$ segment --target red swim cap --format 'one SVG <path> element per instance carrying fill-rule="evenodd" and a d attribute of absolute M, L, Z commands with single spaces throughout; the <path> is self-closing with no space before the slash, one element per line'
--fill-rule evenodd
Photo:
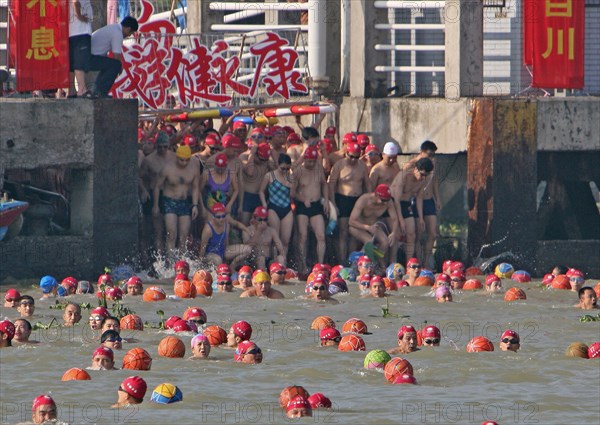
<path fill-rule="evenodd" d="M 375 192 L 378 197 L 383 200 L 388 200 L 392 198 L 392 194 L 390 188 L 387 184 L 380 184 L 376 187 Z"/>
<path fill-rule="evenodd" d="M 315 393 L 309 397 L 307 399 L 311 407 L 311 408 L 315 409 L 320 407 L 327 408 L 331 408 L 332 404 L 331 400 L 321 393 Z"/>
<path fill-rule="evenodd" d="M 8 320 L 4 320 L 0 322 L 0 331 L 6 334 L 7 334 L 9 340 L 13 340 L 15 332 L 15 327 L 13 323 Z"/>
<path fill-rule="evenodd" d="M 125 379 L 121 384 L 121 388 L 131 396 L 137 399 L 143 399 L 146 393 L 147 389 L 147 385 L 144 379 L 138 376 L 132 376 Z"/>
<path fill-rule="evenodd" d="M 96 349 L 93 354 L 92 358 L 93 358 L 100 355 L 109 357 L 112 360 L 114 360 L 114 355 L 113 350 L 107 347 L 103 346 L 101 346 Z"/>
<path fill-rule="evenodd" d="M 296 396 L 287 404 L 286 408 L 286 412 L 288 412 L 293 409 L 299 409 L 303 408 L 311 410 L 311 406 L 307 399 L 301 396 Z"/>
<path fill-rule="evenodd" d="M 55 406 L 56 408 L 56 405 L 53 399 L 48 395 L 40 395 L 34 399 L 32 407 L 32 412 L 35 412 L 40 406 L 47 405 Z"/>
<path fill-rule="evenodd" d="M 252 334 L 252 328 L 250 324 L 248 322 L 244 321 L 238 321 L 232 325 L 233 332 L 234 334 L 242 339 L 242 341 L 246 341 L 249 340 Z"/>
<path fill-rule="evenodd" d="M 262 206 L 258 206 L 260 207 L 256 207 L 253 213 L 253 216 L 256 218 L 263 218 L 263 219 L 268 217 L 268 212 L 266 208 Z"/>
<path fill-rule="evenodd" d="M 417 333 L 414 327 L 410 325 L 403 325 L 398 331 L 397 335 L 398 339 L 402 339 L 404 335 L 404 334 L 409 333 Z"/>

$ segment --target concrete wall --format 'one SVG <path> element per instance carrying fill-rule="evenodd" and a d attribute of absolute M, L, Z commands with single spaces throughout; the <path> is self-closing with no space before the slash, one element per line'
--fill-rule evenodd
<path fill-rule="evenodd" d="M 466 141 L 470 103 L 470 99 L 462 98 L 456 101 L 448 101 L 440 98 L 410 99 L 389 98 L 379 99 L 369 99 L 345 97 L 340 109 L 340 127 L 342 136 L 345 132 L 359 130 L 370 135 L 373 142 L 381 147 L 388 141 L 393 141 L 399 144 L 403 153 L 415 153 L 419 151 L 420 144 L 425 140 L 429 139 L 435 141 L 439 148 L 438 153 L 456 153 L 466 150 Z"/>
<path fill-rule="evenodd" d="M 76 100 L 0 99 L 0 117 L 4 118 L 0 127 L 0 161 L 5 170 L 37 170 L 52 166 L 69 167 L 72 173 L 70 236 L 18 237 L 12 240 L 0 242 L 0 280 L 10 276 L 18 278 L 30 277 L 37 278 L 45 274 L 54 274 L 58 278 L 70 273 L 80 278 L 93 278 L 102 272 L 104 266 L 123 261 L 137 253 L 138 227 L 137 168 L 137 102 L 133 100 Z"/>

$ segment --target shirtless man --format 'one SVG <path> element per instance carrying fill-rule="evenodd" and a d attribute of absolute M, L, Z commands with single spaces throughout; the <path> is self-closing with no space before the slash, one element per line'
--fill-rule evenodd
<path fill-rule="evenodd" d="M 396 207 L 405 223 L 406 241 L 405 254 L 408 259 L 414 256 L 415 249 L 416 231 L 417 227 L 424 231 L 425 225 L 423 218 L 423 188 L 427 183 L 427 178 L 433 170 L 433 162 L 428 158 L 421 158 L 416 162 L 414 167 L 410 170 L 403 170 L 397 174 L 391 186 L 391 190 Z"/>
<path fill-rule="evenodd" d="M 600 309 L 597 303 L 597 296 L 593 288 L 589 287 L 583 287 L 578 290 L 579 302 L 578 304 L 575 304 L 575 307 L 585 310 Z"/>
<path fill-rule="evenodd" d="M 271 150 L 269 144 L 263 142 L 257 145 L 251 147 L 247 163 L 243 164 L 242 169 L 242 178 L 240 181 L 243 188 L 242 217 L 242 221 L 245 225 L 249 224 L 252 215 L 256 208 L 262 205 L 259 194 L 261 185 L 264 177 L 273 167 L 269 160 L 271 156 Z"/>
<path fill-rule="evenodd" d="M 386 184 L 390 186 L 396 176 L 400 171 L 400 166 L 398 165 L 397 158 L 399 151 L 398 146 L 393 142 L 389 142 L 384 145 L 384 147 L 382 155 L 384 159 L 372 167 L 369 177 L 372 187 L 376 187 L 380 184 Z"/>
<path fill-rule="evenodd" d="M 302 155 L 305 149 L 310 146 L 317 147 L 320 141 L 319 133 L 315 128 L 311 127 L 304 127 L 302 130 L 302 144 L 294 145 L 288 148 L 287 153 L 291 158 L 293 164 L 302 157 Z"/>
<path fill-rule="evenodd" d="M 164 248 L 163 233 L 164 235 L 164 219 L 162 215 L 165 212 L 161 210 L 157 217 L 152 214 L 152 210 L 154 203 L 153 197 L 155 185 L 161 170 L 166 164 L 175 163 L 176 158 L 175 153 L 169 150 L 169 139 L 165 132 L 159 132 L 156 141 L 156 150 L 143 159 L 140 169 L 140 200 L 142 204 L 142 210 L 145 217 L 153 216 L 151 224 L 154 231 L 154 248 L 160 251 Z M 145 218 L 146 228 L 151 226 L 147 219 Z M 159 190 L 159 199 L 162 195 Z M 162 202 L 158 203 L 162 208 Z"/>
<path fill-rule="evenodd" d="M 386 351 L 391 355 L 400 354 L 405 354 L 419 350 L 417 343 L 417 333 L 414 327 L 410 325 L 403 325 L 398 331 L 397 338 L 398 336 L 398 347 Z"/>
<path fill-rule="evenodd" d="M 252 280 L 253 286 L 242 293 L 239 297 L 266 297 L 272 299 L 283 299 L 284 295 L 279 291 L 271 287 L 271 283 L 269 275 L 263 271 L 257 271 L 255 275 Z"/>
<path fill-rule="evenodd" d="M 222 147 L 221 142 L 221 137 L 217 133 L 213 132 L 209 132 L 204 134 L 204 149 L 193 156 L 199 157 L 203 161 L 207 160 L 212 156 L 217 154 L 221 151 Z"/>
<path fill-rule="evenodd" d="M 346 147 L 348 143 L 357 142 L 356 134 L 348 132 L 344 135 L 342 141 L 342 146 L 336 151 L 332 152 L 329 156 L 329 161 L 332 166 L 337 162 L 342 159 L 346 158 Z"/>
<path fill-rule="evenodd" d="M 250 223 L 243 235 L 244 244 L 252 248 L 252 252 L 251 257 L 254 259 L 257 269 L 266 269 L 266 265 L 270 263 L 273 258 L 272 253 L 274 245 L 277 251 L 277 255 L 274 260 L 285 266 L 284 246 L 277 232 L 267 224 L 268 218 L 268 210 L 261 206 L 255 209 Z"/>
<path fill-rule="evenodd" d="M 346 146 L 346 154 L 345 158 L 338 161 L 332 167 L 328 182 L 329 186 L 329 199 L 334 200 L 334 204 L 338 212 L 339 240 L 338 243 L 338 262 L 343 262 L 346 260 L 349 247 L 348 241 L 349 231 L 349 218 L 354 207 L 360 195 L 372 191 L 368 175 L 367 166 L 360 159 L 361 150 L 359 144 L 350 142 Z M 350 251 L 354 251 L 354 244 L 351 239 L 350 246 Z"/>
<path fill-rule="evenodd" d="M 391 187 L 393 180 L 400 171 L 400 167 L 397 160 L 399 149 L 397 144 L 393 142 L 387 142 L 384 146 L 382 155 L 383 159 L 372 168 L 369 175 L 372 187 L 374 188 L 381 184 L 386 184 Z M 393 226 L 392 217 L 388 217 L 387 212 L 384 215 L 389 229 Z M 398 241 L 397 239 L 391 249 L 391 253 L 392 255 L 396 253 L 398 248 Z M 399 217 L 400 213 L 396 209 L 394 201 L 394 209 L 396 213 L 395 217 Z M 395 261 L 395 258 L 390 258 L 390 262 Z"/>
<path fill-rule="evenodd" d="M 294 174 L 292 192 L 296 207 L 296 217 L 299 240 L 298 244 L 300 252 L 301 265 L 299 271 L 303 274 L 306 270 L 306 260 L 307 256 L 306 247 L 309 222 L 317 242 L 317 262 L 323 264 L 326 250 L 325 233 L 325 224 L 324 215 L 329 215 L 329 193 L 325 174 L 322 166 L 318 163 L 319 155 L 317 147 L 310 146 L 305 149 L 302 159 L 296 163 L 298 167 L 294 169 Z"/>
<path fill-rule="evenodd" d="M 374 242 L 378 249 L 385 253 L 387 253 L 396 240 L 398 231 L 398 223 L 400 224 L 400 228 L 403 232 L 404 226 L 404 221 L 401 217 L 400 220 L 396 219 L 396 213 L 393 205 L 390 187 L 386 184 L 381 184 L 376 187 L 375 192 L 363 194 L 356 203 L 349 218 L 349 231 L 352 236 L 364 244 L 368 242 Z M 385 218 L 384 213 L 387 212 L 388 216 L 393 218 L 391 231 L 388 235 L 388 227 L 384 220 Z M 384 266 L 385 258 L 380 258 L 380 265 Z"/>
<path fill-rule="evenodd" d="M 154 199 L 153 214 L 156 218 L 160 215 L 159 204 L 159 198 L 161 187 L 163 191 L 163 197 L 162 202 L 166 232 L 166 249 L 173 250 L 177 246 L 181 251 L 185 249 L 189 235 L 191 223 L 199 214 L 200 174 L 196 164 L 191 162 L 191 149 L 187 146 L 180 146 L 176 153 L 176 162 L 169 163 L 162 168 L 154 186 Z M 191 202 L 189 196 L 191 190 Z"/>
<path fill-rule="evenodd" d="M 216 266 L 226 261 L 231 261 L 232 268 L 251 253 L 251 247 L 241 244 L 229 245 L 229 238 L 231 226 L 236 227 L 243 231 L 247 231 L 246 226 L 230 217 L 227 213 L 226 207 L 221 203 L 215 203 L 212 207 L 207 221 L 202 231 L 200 244 L 199 257 L 205 257 Z"/>
<path fill-rule="evenodd" d="M 429 263 L 435 241 L 437 237 L 438 228 L 437 225 L 437 214 L 441 209 L 441 205 L 439 193 L 439 184 L 436 173 L 432 170 L 423 189 L 423 216 L 427 238 L 423 247 L 423 262 L 425 267 L 430 267 Z M 418 160 L 425 158 L 429 158 L 434 165 L 435 170 L 435 154 L 437 147 L 434 142 L 427 140 L 421 144 L 419 155 L 403 165 L 403 170 L 409 170 L 413 168 Z M 417 235 L 416 240 L 420 242 L 422 233 L 417 228 Z"/>

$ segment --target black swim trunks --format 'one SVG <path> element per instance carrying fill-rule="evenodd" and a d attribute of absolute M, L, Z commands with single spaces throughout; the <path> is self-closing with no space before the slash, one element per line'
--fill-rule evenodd
<path fill-rule="evenodd" d="M 416 218 L 418 217 L 418 213 L 416 209 L 416 205 L 413 202 L 409 201 L 400 201 L 401 211 L 403 218 Z"/>
<path fill-rule="evenodd" d="M 335 198 L 336 205 L 339 211 L 338 219 L 341 218 L 350 217 L 355 204 L 359 197 L 347 196 L 336 193 Z"/>
<path fill-rule="evenodd" d="M 192 202 L 190 198 L 188 198 L 181 200 L 174 199 L 163 195 L 163 202 L 164 214 L 174 214 L 178 216 L 191 216 L 192 211 Z"/>
<path fill-rule="evenodd" d="M 424 199 L 423 202 L 423 215 L 426 216 L 433 216 L 437 215 L 437 211 L 434 199 L 432 198 L 428 198 L 430 199 Z"/>
<path fill-rule="evenodd" d="M 254 193 L 244 192 L 244 198 L 243 200 L 242 211 L 245 212 L 253 213 L 256 208 L 262 205 L 262 203 L 259 195 Z"/>
<path fill-rule="evenodd" d="M 320 200 L 318 201 L 311 202 L 309 209 L 305 206 L 304 202 L 295 199 L 295 203 L 296 209 L 295 208 L 296 215 L 304 215 L 310 218 L 317 215 L 323 215 L 324 213 L 323 206 Z"/>

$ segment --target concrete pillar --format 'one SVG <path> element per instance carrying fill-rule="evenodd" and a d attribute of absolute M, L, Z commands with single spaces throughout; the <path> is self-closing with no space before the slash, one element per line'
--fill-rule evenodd
<path fill-rule="evenodd" d="M 388 52 L 374 51 L 374 44 L 387 44 L 389 31 L 375 30 L 374 25 L 378 23 L 386 23 L 388 19 L 388 10 L 375 8 L 370 0 L 351 1 L 351 22 L 350 26 L 351 36 L 351 50 L 350 55 L 351 59 L 350 92 L 352 97 L 387 97 L 387 73 L 375 73 L 374 67 L 378 65 L 385 65 Z"/>
<path fill-rule="evenodd" d="M 188 1 L 187 10 L 187 15 L 188 19 L 187 24 L 187 28 L 188 34 L 196 34 L 211 32 L 210 26 L 215 23 L 222 23 L 223 12 L 209 10 L 209 1 L 191 0 L 193 1 Z"/>
<path fill-rule="evenodd" d="M 445 28 L 445 94 L 446 98 L 455 99 L 461 97 L 483 96 L 483 0 L 447 0 L 444 12 Z"/>
<path fill-rule="evenodd" d="M 341 44 L 340 35 L 341 9 L 339 1 L 327 1 L 325 18 L 326 26 L 325 40 L 326 48 L 326 74 L 329 78 L 328 88 L 324 91 L 324 95 L 329 96 L 338 91 L 340 84 L 340 65 L 341 61 L 340 42 Z"/>
<path fill-rule="evenodd" d="M 471 124 L 468 137 L 468 151 L 467 179 L 469 215 L 468 238 L 468 248 L 471 256 L 476 257 L 483 244 L 493 244 L 483 252 L 483 257 L 489 257 L 509 250 L 521 259 L 520 267 L 530 267 L 535 258 L 537 243 L 536 224 L 537 157 L 536 104 L 526 101 L 483 99 L 475 99 L 473 103 Z"/>

